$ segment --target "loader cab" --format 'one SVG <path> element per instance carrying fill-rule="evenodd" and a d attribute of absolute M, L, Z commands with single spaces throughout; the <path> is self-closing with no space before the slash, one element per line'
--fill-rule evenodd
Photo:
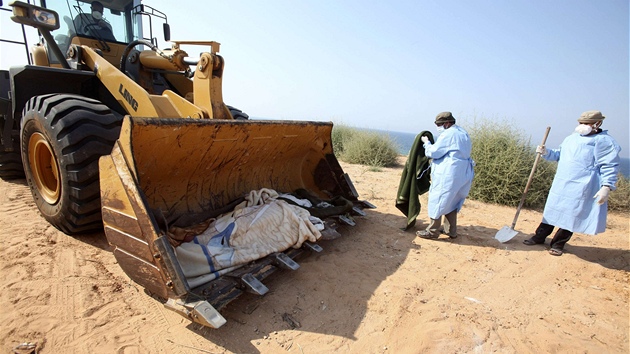
<path fill-rule="evenodd" d="M 158 39 L 153 36 L 154 32 L 152 26 L 156 20 L 162 22 L 164 38 L 165 42 L 170 40 L 170 28 L 165 14 L 149 6 L 141 4 L 141 0 L 102 0 L 98 1 L 82 0 L 41 0 L 38 5 L 45 9 L 55 12 L 55 28 L 47 40 L 39 31 L 39 39 L 37 45 L 27 48 L 28 63 L 39 66 L 66 67 L 55 53 L 52 42 L 58 47 L 61 56 L 64 56 L 71 45 L 85 45 L 97 50 L 107 61 L 116 66 L 120 64 L 122 54 L 127 46 L 137 40 L 147 40 L 157 47 Z M 24 33 L 24 43 L 0 38 L 2 42 L 26 45 L 26 33 Z M 32 5 L 19 1 L 14 1 L 24 8 Z M 4 2 L 0 0 L 0 10 L 12 11 L 3 7 Z M 98 8 L 100 15 L 95 18 L 93 11 Z M 35 23 L 27 26 L 38 27 Z M 149 34 L 148 39 L 144 34 Z M 139 49 L 144 48 L 140 44 Z"/>
<path fill-rule="evenodd" d="M 52 33 L 54 40 L 61 50 L 65 54 L 71 44 L 86 45 L 101 51 L 104 57 L 111 63 L 117 65 L 120 59 L 121 54 L 127 44 L 142 37 L 142 16 L 134 16 L 134 8 L 140 4 L 140 0 L 113 0 L 91 1 L 67 0 L 42 0 L 42 6 L 55 11 L 59 16 L 59 29 Z M 52 54 L 52 50 L 47 45 L 45 60 L 36 60 L 43 57 L 34 55 L 35 65 L 42 65 L 59 66 L 59 60 Z M 93 16 L 94 10 L 100 10 L 101 16 Z"/>

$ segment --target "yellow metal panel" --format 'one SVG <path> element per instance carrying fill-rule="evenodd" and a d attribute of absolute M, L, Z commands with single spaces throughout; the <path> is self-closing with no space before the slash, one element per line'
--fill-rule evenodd
<path fill-rule="evenodd" d="M 104 59 L 89 47 L 83 46 L 83 59 L 88 67 L 93 68 L 97 76 L 108 90 L 125 109 L 130 114 L 148 117 L 157 117 L 159 116 L 151 101 L 148 93 L 139 85 L 130 79 L 125 75 L 115 66 Z"/>
<path fill-rule="evenodd" d="M 166 90 L 161 94 L 165 97 L 168 98 L 171 103 L 178 113 L 176 116 L 171 116 L 169 117 L 194 118 L 203 118 L 203 112 L 196 106 L 174 92 L 170 90 Z M 163 115 L 163 117 L 168 117 L 170 116 Z"/>
<path fill-rule="evenodd" d="M 114 254 L 122 269 L 134 280 L 150 291 L 165 297 L 171 296 L 171 290 L 167 285 L 170 280 L 169 275 L 164 271 L 154 255 L 158 254 L 154 242 L 158 237 L 152 213 L 147 209 L 145 201 L 138 189 L 138 184 L 129 169 L 130 164 L 125 158 L 118 143 L 114 147 L 111 154 L 103 156 L 99 159 L 100 184 L 103 222 L 105 233 L 109 243 L 115 246 Z"/>
<path fill-rule="evenodd" d="M 131 139 L 131 127 L 132 125 L 130 116 L 125 116 L 121 129 L 118 141 L 117 142 L 116 147 L 126 162 L 129 172 L 134 180 L 137 181 L 138 177 L 135 169 L 135 165 L 133 162 L 133 157 L 131 151 L 131 147 L 129 143 L 128 143 Z"/>
<path fill-rule="evenodd" d="M 114 210 L 118 213 L 126 215 L 130 218 L 137 219 L 137 218 L 128 198 L 124 186 L 121 182 L 115 167 L 111 156 L 105 156 L 100 158 L 99 162 L 100 174 L 100 185 L 102 205 L 106 208 Z"/>
<path fill-rule="evenodd" d="M 220 44 L 219 42 L 211 41 L 192 41 L 190 40 L 186 41 L 172 40 L 169 42 L 173 43 L 172 48 L 173 50 L 179 49 L 180 45 L 184 44 L 185 45 L 206 45 L 210 46 L 211 50 L 211 53 L 218 53 L 220 49 Z"/>
<path fill-rule="evenodd" d="M 73 44 L 85 46 L 92 48 L 96 48 L 100 49 L 103 55 L 103 58 L 111 64 L 117 67 L 120 65 L 120 59 L 126 45 L 117 43 L 107 42 L 108 48 L 109 46 L 109 51 L 106 50 L 101 43 L 94 39 L 75 36 L 73 36 L 71 42 Z"/>
<path fill-rule="evenodd" d="M 45 47 L 41 46 L 42 45 L 38 45 L 36 46 L 32 46 L 31 49 L 31 54 L 33 61 L 34 65 L 39 66 L 50 66 L 50 65 Z"/>
<path fill-rule="evenodd" d="M 271 188 L 281 192 L 292 192 L 300 188 L 307 189 L 323 198 L 329 198 L 333 195 L 347 195 L 343 182 L 343 173 L 332 153 L 330 137 L 332 124 L 315 122 L 209 120 L 175 119 L 156 119 L 127 117 L 119 141 L 123 151 L 127 151 L 131 156 L 129 160 L 136 172 L 138 186 L 144 196 L 150 210 L 162 210 L 165 220 L 173 220 L 182 215 L 195 214 L 218 209 L 253 190 Z"/>
<path fill-rule="evenodd" d="M 157 112 L 159 117 L 182 117 L 182 113 L 177 110 L 173 105 L 171 100 L 167 96 L 153 95 L 149 96 Z"/>
<path fill-rule="evenodd" d="M 165 73 L 165 78 L 174 86 L 176 90 L 182 94 L 182 97 L 184 97 L 188 100 L 187 96 L 191 96 L 189 102 L 192 103 L 192 99 L 193 83 L 190 79 L 180 74 Z"/>
<path fill-rule="evenodd" d="M 193 84 L 194 90 L 194 104 L 202 109 L 208 118 L 219 119 L 230 119 L 232 118 L 223 101 L 222 94 L 222 78 L 224 65 L 223 60 L 220 56 L 208 53 L 202 53 L 198 66 L 195 72 Z"/>

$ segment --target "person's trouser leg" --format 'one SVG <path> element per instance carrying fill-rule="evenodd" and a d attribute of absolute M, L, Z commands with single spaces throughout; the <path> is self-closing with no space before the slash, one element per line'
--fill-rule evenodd
<path fill-rule="evenodd" d="M 444 233 L 448 235 L 448 236 L 452 238 L 456 238 L 457 236 L 457 210 L 453 210 L 453 211 L 445 215 L 444 216 L 445 220 L 444 221 Z"/>
<path fill-rule="evenodd" d="M 554 248 L 562 250 L 567 242 L 569 241 L 573 234 L 573 232 L 563 229 L 558 229 L 552 240 L 550 244 L 551 248 Z"/>
<path fill-rule="evenodd" d="M 555 226 L 544 223 L 541 222 L 537 229 L 536 228 L 535 234 L 530 238 L 533 240 L 537 243 L 544 243 L 546 239 L 546 237 L 550 235 L 552 232 L 554 227 Z"/>
<path fill-rule="evenodd" d="M 430 222 L 426 229 L 427 232 L 431 233 L 432 236 L 439 236 L 440 232 L 439 229 L 441 225 L 441 221 L 442 217 L 441 216 L 437 218 L 439 219 L 430 219 Z"/>

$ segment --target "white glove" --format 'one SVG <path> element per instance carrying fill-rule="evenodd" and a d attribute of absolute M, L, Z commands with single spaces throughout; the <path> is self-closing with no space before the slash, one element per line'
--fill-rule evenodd
<path fill-rule="evenodd" d="M 543 145 L 538 145 L 536 149 L 536 153 L 538 153 L 542 156 L 546 155 L 547 153 L 546 147 Z"/>
<path fill-rule="evenodd" d="M 426 144 L 427 143 L 429 142 L 429 138 L 426 136 L 422 136 L 421 139 L 422 142 Z"/>
<path fill-rule="evenodd" d="M 594 198 L 595 198 L 598 205 L 601 205 L 607 202 L 610 189 L 608 186 L 602 186 L 599 191 L 595 194 Z"/>

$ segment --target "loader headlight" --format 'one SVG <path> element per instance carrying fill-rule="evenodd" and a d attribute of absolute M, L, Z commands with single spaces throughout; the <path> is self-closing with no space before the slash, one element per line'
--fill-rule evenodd
<path fill-rule="evenodd" d="M 10 18 L 15 22 L 41 29 L 52 31 L 59 28 L 59 19 L 58 14 L 54 11 L 27 3 L 19 1 L 14 1 L 8 5 L 13 7 L 13 16 Z"/>

